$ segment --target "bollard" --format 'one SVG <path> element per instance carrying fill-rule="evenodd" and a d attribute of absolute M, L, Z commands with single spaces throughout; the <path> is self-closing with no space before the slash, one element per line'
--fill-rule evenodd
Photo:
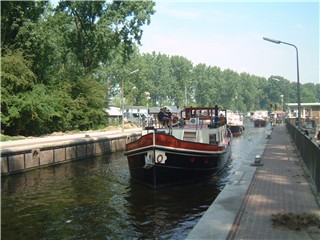
<path fill-rule="evenodd" d="M 256 155 L 255 158 L 254 163 L 251 164 L 251 166 L 263 166 L 263 163 L 261 163 L 261 156 L 260 155 Z"/>

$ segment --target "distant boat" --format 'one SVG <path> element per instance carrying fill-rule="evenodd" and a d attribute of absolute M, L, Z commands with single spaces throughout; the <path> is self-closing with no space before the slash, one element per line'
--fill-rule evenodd
<path fill-rule="evenodd" d="M 268 111 L 262 110 L 258 111 L 255 111 L 253 117 L 254 126 L 257 127 L 265 127 L 267 122 L 268 115 Z"/>
<path fill-rule="evenodd" d="M 243 121 L 243 117 L 241 113 L 237 111 L 235 111 L 227 110 L 227 124 L 229 128 L 234 136 L 239 135 L 241 135 L 244 130 Z"/>
<path fill-rule="evenodd" d="M 154 188 L 197 181 L 219 173 L 224 169 L 230 157 L 232 134 L 226 125 L 225 110 L 223 114 L 216 105 L 215 107 L 195 107 L 185 108 L 181 113 L 179 124 L 161 129 L 156 129 L 153 127 L 148 127 L 142 132 L 142 136 L 137 140 L 127 144 L 125 154 L 127 157 L 131 178 L 136 181 Z"/>

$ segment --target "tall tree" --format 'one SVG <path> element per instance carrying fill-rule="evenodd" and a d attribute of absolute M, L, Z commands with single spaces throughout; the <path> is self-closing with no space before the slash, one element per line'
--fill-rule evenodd
<path fill-rule="evenodd" d="M 36 22 L 43 13 L 48 5 L 48 1 L 1 1 L 1 40 L 2 50 L 9 48 L 14 48 L 15 43 L 17 43 L 16 38 L 19 32 L 21 27 L 27 22 Z"/>
<path fill-rule="evenodd" d="M 171 93 L 175 97 L 174 101 L 179 102 L 181 106 L 190 106 L 191 104 L 194 100 L 194 85 L 192 77 L 192 73 L 193 67 L 192 62 L 184 57 L 180 56 L 175 56 L 171 57 L 171 67 L 172 75 L 175 81 L 171 81 L 169 84 L 170 89 L 168 89 L 169 93 Z"/>
<path fill-rule="evenodd" d="M 107 106 L 109 89 L 112 89 L 107 75 L 102 74 L 101 67 L 110 64 L 114 57 L 123 61 L 116 61 L 120 70 L 125 58 L 128 59 L 135 45 L 140 43 L 143 24 L 150 23 L 150 17 L 154 12 L 153 7 L 155 3 L 150 1 L 138 2 L 128 1 L 110 2 L 95 1 L 83 2 L 76 1 L 60 2 L 55 12 L 48 8 L 47 2 L 2 2 L 1 28 L 3 29 L 1 42 L 5 50 L 2 54 L 4 60 L 1 74 L 3 84 L 1 90 L 3 98 L 1 99 L 2 113 L 2 128 L 6 133 L 17 134 L 37 135 L 55 131 L 62 131 L 76 129 L 90 129 L 105 123 L 105 116 L 103 109 Z M 10 49 L 17 50 L 11 53 Z"/>
<path fill-rule="evenodd" d="M 150 23 L 150 17 L 154 12 L 153 8 L 155 3 L 151 1 L 143 1 L 139 2 L 131 1 L 114 1 L 110 3 L 105 1 L 63 1 L 57 6 L 57 10 L 65 12 L 72 17 L 73 27 L 68 34 L 69 36 L 69 46 L 76 55 L 86 72 L 98 67 L 100 63 L 105 61 L 110 58 L 111 52 L 120 46 L 124 59 L 128 59 L 133 50 L 134 44 L 137 43 L 139 44 L 142 36 L 142 25 Z"/>

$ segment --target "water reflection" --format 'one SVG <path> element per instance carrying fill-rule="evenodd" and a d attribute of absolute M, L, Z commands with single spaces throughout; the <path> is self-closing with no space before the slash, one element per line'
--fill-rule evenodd
<path fill-rule="evenodd" d="M 266 129 L 254 129 L 249 126 L 242 136 L 234 138 L 232 149 L 232 160 L 226 170 L 221 176 L 212 178 L 204 182 L 155 190 L 131 181 L 126 159 L 122 153 L 117 153 L 32 171 L 1 178 L 2 187 L 1 192 L 2 229 L 1 234 L 3 239 L 184 239 L 216 197 L 233 174 L 244 161 L 253 160 L 257 153 L 261 154 L 266 141 L 265 136 Z"/>
<path fill-rule="evenodd" d="M 189 229 L 189 232 L 212 202 L 219 192 L 216 179 L 212 179 L 204 183 L 197 183 L 184 186 L 177 186 L 164 189 L 160 189 L 156 190 L 145 187 L 139 184 L 132 183 L 130 189 L 127 199 L 126 197 L 128 212 L 131 217 L 131 221 L 136 232 L 143 233 L 149 233 L 149 235 L 139 236 L 144 238 L 147 237 L 151 239 L 159 238 L 164 239 L 184 239 Z"/>

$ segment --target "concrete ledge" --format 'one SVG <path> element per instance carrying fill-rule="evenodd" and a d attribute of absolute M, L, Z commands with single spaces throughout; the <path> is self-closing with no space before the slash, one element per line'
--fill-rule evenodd
<path fill-rule="evenodd" d="M 46 166 L 50 166 L 56 164 L 60 164 L 68 161 L 82 159 L 88 157 L 100 155 L 117 151 L 121 151 L 125 149 L 126 143 L 137 140 L 142 135 L 135 133 L 124 133 L 112 136 L 96 137 L 93 138 L 88 136 L 84 138 L 71 140 L 65 140 L 61 141 L 57 140 L 53 142 L 38 142 L 34 143 L 26 141 L 24 145 L 15 146 L 13 141 L 11 147 L 9 146 L 1 150 L 1 174 L 7 175 L 13 173 Z"/>
<path fill-rule="evenodd" d="M 193 239 L 227 239 L 227 237 L 244 201 L 246 194 L 256 171 L 256 167 L 241 166 L 238 171 L 234 174 L 233 178 L 229 181 L 222 191 L 218 196 L 193 229 L 189 234 L 186 239 L 190 240 Z"/>

